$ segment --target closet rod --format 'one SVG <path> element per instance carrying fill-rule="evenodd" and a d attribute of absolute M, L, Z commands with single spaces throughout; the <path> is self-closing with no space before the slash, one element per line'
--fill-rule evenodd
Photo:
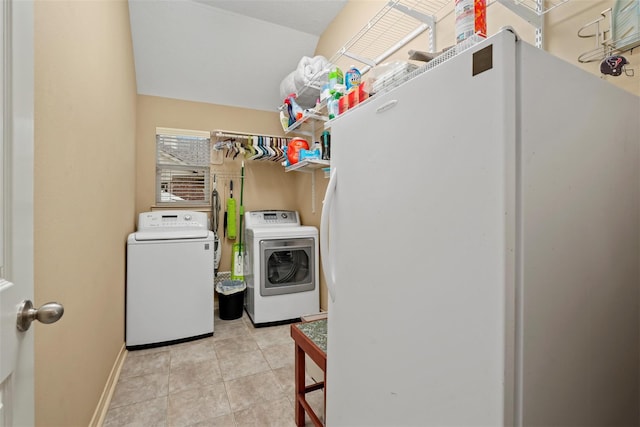
<path fill-rule="evenodd" d="M 263 137 L 291 139 L 291 138 L 283 136 L 272 135 L 256 133 L 243 132 L 239 132 L 220 130 L 215 130 L 210 133 L 217 138 L 236 138 L 249 139 L 255 136 Z"/>
<path fill-rule="evenodd" d="M 216 181 L 222 179 L 222 180 L 233 179 L 238 179 L 242 178 L 242 175 L 238 173 L 228 173 L 210 172 L 210 175 L 213 175 L 216 180 Z M 245 177 L 246 179 L 246 174 Z"/>

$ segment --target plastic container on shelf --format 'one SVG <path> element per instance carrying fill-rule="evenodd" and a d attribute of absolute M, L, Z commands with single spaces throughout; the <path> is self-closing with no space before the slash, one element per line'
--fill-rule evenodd
<path fill-rule="evenodd" d="M 366 100 L 369 96 L 368 90 L 367 87 L 366 82 L 361 82 L 361 83 L 358 87 L 358 95 L 359 101 L 360 103 Z"/>
<path fill-rule="evenodd" d="M 304 139 L 299 137 L 295 137 L 290 140 L 287 146 L 286 157 L 290 165 L 296 164 L 299 160 L 300 149 L 308 150 L 309 146 L 308 142 Z"/>
<path fill-rule="evenodd" d="M 357 86 L 355 86 L 350 89 L 347 94 L 348 102 L 348 108 L 353 108 L 359 104 L 359 90 Z"/>
<path fill-rule="evenodd" d="M 487 32 L 486 9 L 486 0 L 455 0 L 455 35 L 456 43 L 459 43 L 467 39 L 476 34 L 482 37 L 486 37 Z"/>
<path fill-rule="evenodd" d="M 367 75 L 366 85 L 370 95 L 390 89 L 397 86 L 408 79 L 409 74 L 417 68 L 417 65 L 410 63 L 407 61 L 398 61 L 400 60 L 381 64 L 373 68 Z"/>
<path fill-rule="evenodd" d="M 322 88 L 320 95 L 320 100 L 321 102 L 326 100 L 330 98 L 331 96 L 330 87 L 329 83 L 327 83 L 323 85 Z"/>
<path fill-rule="evenodd" d="M 323 131 L 321 136 L 322 146 L 322 159 L 325 160 L 330 160 L 331 135 L 329 131 L 325 130 L 326 131 Z"/>
<path fill-rule="evenodd" d="M 332 98 L 328 101 L 327 106 L 327 110 L 329 119 L 333 119 L 339 115 L 339 100 L 342 96 L 342 94 L 338 92 L 334 94 Z"/>
<path fill-rule="evenodd" d="M 337 67 L 335 67 L 330 70 L 328 74 L 329 86 L 330 93 L 332 94 L 340 90 L 340 86 L 344 86 L 344 75 L 341 69 Z"/>
<path fill-rule="evenodd" d="M 358 86 L 361 82 L 361 75 L 360 71 L 356 68 L 352 67 L 346 72 L 345 77 L 345 85 L 347 90 L 349 90 L 354 87 Z"/>
<path fill-rule="evenodd" d="M 349 101 L 348 96 L 343 96 L 339 98 L 338 103 L 338 113 L 341 114 L 345 113 L 349 108 Z"/>

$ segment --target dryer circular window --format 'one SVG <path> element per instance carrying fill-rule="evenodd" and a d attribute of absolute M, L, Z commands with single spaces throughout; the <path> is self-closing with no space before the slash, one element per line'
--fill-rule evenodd
<path fill-rule="evenodd" d="M 258 325 L 297 320 L 303 315 L 319 312 L 319 274 L 318 251 L 318 231 L 314 226 L 301 226 L 297 212 L 291 211 L 252 211 L 245 213 L 247 255 L 245 259 L 245 280 L 247 284 L 245 307 L 253 323 Z"/>
<path fill-rule="evenodd" d="M 260 241 L 261 263 L 260 278 L 260 294 L 264 296 L 284 294 L 309 291 L 315 289 L 314 270 L 315 255 L 314 251 L 317 239 L 311 237 L 299 239 L 295 238 L 278 240 L 266 239 Z"/>

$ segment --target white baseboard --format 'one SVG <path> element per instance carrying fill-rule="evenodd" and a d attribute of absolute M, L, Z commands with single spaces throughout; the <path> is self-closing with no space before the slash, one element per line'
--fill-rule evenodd
<path fill-rule="evenodd" d="M 88 427 L 100 427 L 103 425 L 112 397 L 116 387 L 127 352 L 124 342 L 119 352 L 110 373 L 99 401 Z"/>

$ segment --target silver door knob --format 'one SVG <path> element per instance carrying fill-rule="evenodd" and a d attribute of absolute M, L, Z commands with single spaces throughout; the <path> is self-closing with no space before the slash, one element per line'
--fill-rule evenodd
<path fill-rule="evenodd" d="M 33 308 L 33 303 L 29 300 L 24 300 L 20 305 L 18 309 L 17 320 L 17 329 L 22 332 L 27 331 L 30 327 L 33 320 L 37 320 L 42 323 L 47 324 L 53 323 L 59 320 L 64 313 L 64 308 L 61 304 L 54 302 L 50 302 L 43 305 L 38 309 Z"/>

